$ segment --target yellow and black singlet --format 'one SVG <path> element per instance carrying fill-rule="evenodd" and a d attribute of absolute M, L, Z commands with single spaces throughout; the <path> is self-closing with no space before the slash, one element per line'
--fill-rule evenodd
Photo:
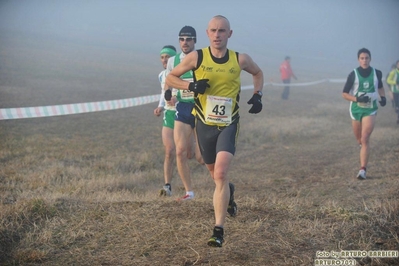
<path fill-rule="evenodd" d="M 193 111 L 194 115 L 204 123 L 208 125 L 227 126 L 237 121 L 239 117 L 239 108 L 238 104 L 241 87 L 240 75 L 241 71 L 238 60 L 238 53 L 231 50 L 227 50 L 226 55 L 222 58 L 216 58 L 211 54 L 210 47 L 197 50 L 198 56 L 197 68 L 193 70 L 194 80 L 209 79 L 208 84 L 209 82 L 210 87 L 206 89 L 204 94 L 195 94 L 195 107 Z"/>

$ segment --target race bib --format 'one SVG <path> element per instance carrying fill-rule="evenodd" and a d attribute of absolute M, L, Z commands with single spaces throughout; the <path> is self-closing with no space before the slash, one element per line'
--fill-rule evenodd
<path fill-rule="evenodd" d="M 232 115 L 232 107 L 233 101 L 231 98 L 223 97 L 208 95 L 207 97 L 206 106 L 205 121 L 208 122 L 224 124 L 229 124 L 231 123 Z"/>
<path fill-rule="evenodd" d="M 181 90 L 181 99 L 186 100 L 190 100 L 194 99 L 194 92 L 192 92 L 188 90 Z"/>

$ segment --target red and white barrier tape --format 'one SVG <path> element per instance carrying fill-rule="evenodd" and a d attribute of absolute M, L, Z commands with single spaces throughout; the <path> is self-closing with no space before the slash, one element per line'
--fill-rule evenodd
<path fill-rule="evenodd" d="M 114 100 L 109 101 L 91 102 L 71 104 L 31 107 L 9 108 L 0 109 L 0 120 L 15 119 L 44 117 L 55 116 L 68 115 L 93 112 L 112 110 L 137 106 L 159 101 L 160 93 L 155 95 L 151 95 L 133 98 Z M 324 79 L 316 81 L 304 83 L 292 83 L 288 86 L 307 86 L 314 85 L 326 82 L 337 83 L 342 83 L 346 81 L 343 79 Z M 286 84 L 269 82 L 264 84 L 264 86 L 286 86 Z M 242 86 L 242 90 L 252 89 L 254 85 L 248 85 L 246 86 Z"/>

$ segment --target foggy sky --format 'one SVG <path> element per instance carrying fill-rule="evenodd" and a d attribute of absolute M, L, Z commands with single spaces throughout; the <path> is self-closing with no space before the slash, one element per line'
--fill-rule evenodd
<path fill-rule="evenodd" d="M 336 76 L 345 78 L 349 71 L 358 66 L 357 61 L 357 50 L 363 47 L 369 48 L 372 55 L 372 65 L 386 73 L 392 63 L 399 59 L 399 0 L 393 0 L 307 0 L 300 1 L 292 0 L 272 1 L 248 0 L 244 5 L 237 1 L 220 0 L 216 1 L 148 0 L 81 0 L 49 1 L 27 0 L 0 0 L 0 31 L 15 32 L 21 31 L 49 35 L 69 40 L 80 34 L 86 36 L 86 44 L 96 43 L 118 47 L 122 49 L 133 49 L 139 52 L 157 54 L 163 45 L 172 44 L 178 47 L 177 36 L 181 26 L 190 25 L 197 29 L 198 41 L 195 48 L 201 48 L 209 45 L 205 31 L 209 20 L 215 15 L 220 14 L 226 16 L 230 21 L 233 34 L 229 42 L 229 48 L 249 54 L 260 66 L 277 67 L 286 55 L 290 55 L 295 68 L 330 72 L 334 69 Z"/>

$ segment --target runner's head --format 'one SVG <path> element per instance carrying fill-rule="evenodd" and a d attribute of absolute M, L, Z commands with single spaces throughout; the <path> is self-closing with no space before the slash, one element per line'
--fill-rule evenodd
<path fill-rule="evenodd" d="M 168 59 L 173 56 L 176 55 L 176 48 L 174 46 L 170 45 L 166 45 L 161 49 L 160 54 L 160 59 L 162 64 L 164 68 L 165 70 L 166 68 Z"/>
<path fill-rule="evenodd" d="M 196 31 L 193 27 L 189 26 L 185 26 L 180 30 L 179 35 L 179 41 L 180 47 L 183 53 L 187 54 L 194 50 L 195 49 L 196 37 Z"/>
<path fill-rule="evenodd" d="M 209 39 L 211 48 L 218 50 L 223 50 L 227 48 L 228 39 L 232 36 L 232 32 L 233 32 L 230 27 L 230 23 L 228 19 L 225 17 L 221 15 L 216 15 L 209 21 L 208 26 L 206 31 Z"/>
<path fill-rule="evenodd" d="M 364 69 L 368 68 L 370 65 L 371 58 L 371 54 L 369 50 L 365 48 L 361 48 L 358 52 L 358 59 L 360 67 L 362 67 Z"/>

